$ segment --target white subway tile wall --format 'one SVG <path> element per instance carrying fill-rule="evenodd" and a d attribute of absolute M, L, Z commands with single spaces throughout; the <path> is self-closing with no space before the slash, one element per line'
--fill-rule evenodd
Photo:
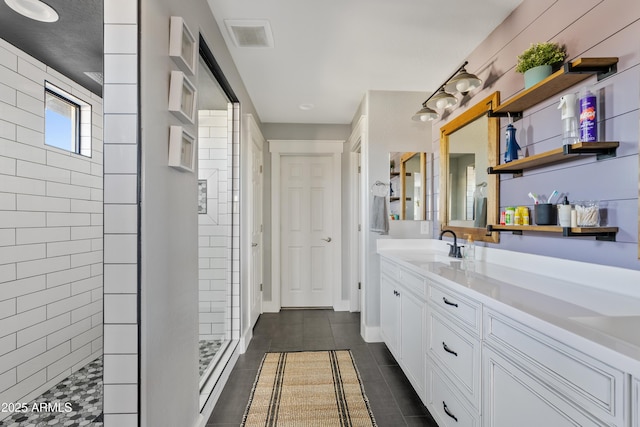
<path fill-rule="evenodd" d="M 228 180 L 229 205 L 232 208 L 230 212 L 232 216 L 231 245 L 228 254 L 230 260 L 232 260 L 232 265 L 230 269 L 230 283 L 233 285 L 230 287 L 232 310 L 226 314 L 231 317 L 231 322 L 226 323 L 231 326 L 231 336 L 232 340 L 238 340 L 240 337 L 240 207 L 240 121 L 241 113 L 240 104 L 237 103 L 233 105 L 233 111 L 229 110 L 228 114 L 229 126 L 228 124 L 229 142 L 228 152 L 229 166 L 229 170 L 233 170 L 233 178 Z"/>
<path fill-rule="evenodd" d="M 0 372 L 0 402 L 28 402 L 102 354 L 103 283 L 102 212 L 103 186 L 102 99 L 6 42 L 0 39 L 0 136 Z M 89 158 L 44 145 L 44 103 L 45 79 L 92 106 L 92 151 Z M 11 414 L 0 412 L 0 421 Z"/>
<path fill-rule="evenodd" d="M 104 0 L 104 50 L 105 56 L 104 79 L 105 164 L 104 173 L 104 301 L 104 426 L 138 426 L 138 315 L 137 311 L 138 257 L 138 212 L 137 208 L 138 148 L 138 0 Z M 93 223 L 101 219 L 92 217 Z"/>
<path fill-rule="evenodd" d="M 228 252 L 231 242 L 230 228 L 231 218 L 229 206 L 230 196 L 230 188 L 228 184 L 229 166 L 227 151 L 231 148 L 229 115 L 227 110 L 199 110 L 198 115 L 198 179 L 207 181 L 206 213 L 198 214 L 199 226 L 199 326 L 200 340 L 218 340 L 225 341 L 230 338 L 229 329 L 225 327 L 230 319 L 227 314 L 231 309 Z"/>

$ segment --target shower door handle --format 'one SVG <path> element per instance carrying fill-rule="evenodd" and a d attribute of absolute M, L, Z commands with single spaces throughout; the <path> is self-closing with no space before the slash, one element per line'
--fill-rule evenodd
<path fill-rule="evenodd" d="M 329 238 L 322 238 L 321 240 L 328 242 L 331 242 L 332 241 L 331 237 L 327 237 Z"/>

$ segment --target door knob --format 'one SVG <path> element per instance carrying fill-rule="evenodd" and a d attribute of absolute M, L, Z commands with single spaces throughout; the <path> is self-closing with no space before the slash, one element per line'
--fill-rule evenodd
<path fill-rule="evenodd" d="M 257 247 L 258 245 L 258 243 L 252 243 L 252 247 Z"/>
<path fill-rule="evenodd" d="M 328 242 L 331 242 L 332 241 L 331 237 L 327 237 L 329 238 L 322 238 L 321 240 Z"/>

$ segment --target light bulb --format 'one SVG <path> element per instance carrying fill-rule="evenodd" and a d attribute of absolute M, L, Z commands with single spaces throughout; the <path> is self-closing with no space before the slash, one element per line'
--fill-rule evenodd
<path fill-rule="evenodd" d="M 448 103 L 447 99 L 439 99 L 436 103 L 437 108 L 440 109 L 444 109 L 448 107 L 449 105 L 449 101 Z"/>
<path fill-rule="evenodd" d="M 456 88 L 458 92 L 465 92 L 469 91 L 469 85 L 470 87 L 468 80 L 464 79 L 462 79 L 456 83 Z"/>

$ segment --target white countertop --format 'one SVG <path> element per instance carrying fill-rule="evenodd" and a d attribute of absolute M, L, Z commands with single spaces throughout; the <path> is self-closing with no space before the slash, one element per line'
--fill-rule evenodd
<path fill-rule="evenodd" d="M 488 248 L 476 247 L 476 261 L 469 262 L 447 256 L 447 242 L 431 240 L 378 239 L 378 253 L 434 281 L 449 285 L 455 290 L 481 302 L 487 307 L 499 310 L 532 327 L 552 332 L 553 337 L 589 354 L 611 363 L 640 378 L 640 289 L 640 271 L 631 270 Z"/>

